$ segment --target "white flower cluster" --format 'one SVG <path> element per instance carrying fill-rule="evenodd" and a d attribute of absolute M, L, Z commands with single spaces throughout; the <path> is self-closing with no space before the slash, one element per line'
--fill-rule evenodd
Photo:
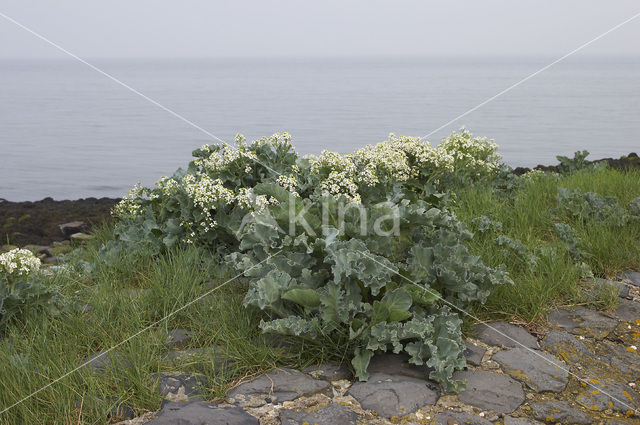
<path fill-rule="evenodd" d="M 340 155 L 340 153 L 323 150 L 320 156 L 310 155 L 310 168 L 312 173 L 322 176 L 327 175 L 327 177 L 321 180 L 321 188 L 323 192 L 327 192 L 335 196 L 343 195 L 355 202 L 360 202 L 360 197 L 356 182 L 357 168 L 350 155 Z"/>
<path fill-rule="evenodd" d="M 275 149 L 283 149 L 288 150 L 293 149 L 292 141 L 292 137 L 290 133 L 286 132 L 276 133 L 269 137 L 263 137 L 258 140 L 253 142 L 252 145 L 254 147 L 267 146 L 271 147 Z"/>
<path fill-rule="evenodd" d="M 486 138 L 473 137 L 471 133 L 463 127 L 459 132 L 454 132 L 448 137 L 443 139 L 443 141 L 437 148 L 451 155 L 454 159 L 456 166 L 464 167 L 468 170 L 476 174 L 493 171 L 499 167 L 501 156 L 496 153 L 498 146 L 494 141 Z"/>
<path fill-rule="evenodd" d="M 229 203 L 233 202 L 235 198 L 234 193 L 230 190 L 224 187 L 220 179 L 212 179 L 206 174 L 198 174 L 198 176 L 191 174 L 187 174 L 182 180 L 184 188 L 187 193 L 192 200 L 195 208 L 199 209 L 204 214 L 204 218 L 200 223 L 203 232 L 207 232 L 215 227 L 216 223 L 212 216 L 212 212 L 220 202 Z"/>
<path fill-rule="evenodd" d="M 359 167 L 358 180 L 368 186 L 372 186 L 378 183 L 381 176 L 385 175 L 398 181 L 406 181 L 411 177 L 412 171 L 406 153 L 392 144 L 387 142 L 383 142 L 374 146 L 368 145 L 364 148 L 356 150 L 351 156 L 352 161 Z"/>
<path fill-rule="evenodd" d="M 413 176 L 417 175 L 420 168 L 426 168 L 449 172 L 453 171 L 453 158 L 449 153 L 438 148 L 433 148 L 428 141 L 423 141 L 419 138 L 403 136 L 397 136 L 394 134 L 390 134 L 389 139 L 386 143 L 390 144 L 395 149 L 403 151 L 414 164 L 412 171 Z"/>
<path fill-rule="evenodd" d="M 279 204 L 278 200 L 272 197 L 268 197 L 265 195 L 255 195 L 251 189 L 244 188 L 240 188 L 237 195 L 236 194 L 235 199 L 239 206 L 251 211 L 260 212 L 267 208 L 268 205 L 277 205 Z"/>
<path fill-rule="evenodd" d="M 279 185 L 283 187 L 293 194 L 294 197 L 300 197 L 297 191 L 298 183 L 296 177 L 292 175 L 289 176 L 281 175 L 277 177 L 276 181 Z"/>
<path fill-rule="evenodd" d="M 0 271 L 10 277 L 25 277 L 39 269 L 41 264 L 40 260 L 30 251 L 25 249 L 16 248 L 0 255 Z"/>
<path fill-rule="evenodd" d="M 162 176 L 156 183 L 155 181 L 155 186 L 161 191 L 163 195 L 168 197 L 174 194 L 178 191 L 180 187 L 180 183 L 178 181 L 171 177 Z M 152 199 L 156 199 L 153 197 L 152 195 Z"/>
<path fill-rule="evenodd" d="M 204 171 L 214 173 L 226 170 L 233 163 L 246 159 L 253 161 L 257 160 L 256 155 L 240 140 L 237 148 L 226 143 L 222 143 L 216 147 L 218 148 L 212 151 L 211 147 L 207 144 L 200 149 L 206 153 L 211 152 L 208 157 L 194 160 L 194 164 L 203 168 Z M 246 170 L 246 165 L 242 168 Z"/>
<path fill-rule="evenodd" d="M 146 188 L 142 187 L 139 181 L 120 202 L 113 207 L 111 214 L 120 218 L 133 218 L 139 215 L 141 211 L 141 206 L 139 201 L 145 197 L 147 190 Z"/>

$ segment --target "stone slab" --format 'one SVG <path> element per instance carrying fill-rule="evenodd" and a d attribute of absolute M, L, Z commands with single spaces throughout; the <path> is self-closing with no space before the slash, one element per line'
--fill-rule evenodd
<path fill-rule="evenodd" d="M 503 350 L 498 352 L 492 356 L 492 360 L 500 364 L 504 371 L 517 380 L 524 382 L 527 386 L 537 392 L 542 392 L 546 391 L 555 392 L 560 392 L 564 390 L 568 382 L 569 378 L 568 367 L 559 359 L 548 353 L 537 350 L 531 350 L 523 348 L 511 348 L 513 349 Z"/>
<path fill-rule="evenodd" d="M 539 348 L 537 338 L 529 333 L 525 328 L 505 322 L 491 322 L 489 323 L 483 323 L 476 326 L 476 334 L 478 339 L 489 345 L 507 348 L 521 347 L 523 346 L 534 349 Z"/>
<path fill-rule="evenodd" d="M 363 382 L 357 382 L 352 385 L 347 393 L 355 398 L 364 409 L 375 411 L 378 415 L 389 418 L 393 416 L 403 416 L 414 412 L 419 408 L 436 403 L 439 397 L 439 392 L 430 385 L 426 380 L 400 375 L 391 375 L 380 373 L 371 374 L 369 381 Z"/>
<path fill-rule="evenodd" d="M 259 425 L 259 420 L 250 415 L 242 409 L 235 407 L 230 407 L 220 408 L 214 403 L 208 403 L 200 401 L 194 401 L 187 403 L 178 403 L 170 402 L 165 404 L 160 412 L 157 413 L 155 418 L 145 424 L 148 425 L 253 425 Z"/>
<path fill-rule="evenodd" d="M 459 371 L 454 374 L 453 378 L 459 380 L 467 380 L 467 387 L 459 395 L 460 401 L 482 409 L 492 410 L 497 413 L 511 413 L 523 403 L 525 399 L 525 395 L 521 384 L 512 378 L 506 375 L 492 372 L 482 371 Z"/>
<path fill-rule="evenodd" d="M 465 341 L 465 347 L 464 354 L 467 360 L 467 363 L 476 366 L 480 366 L 483 358 L 486 351 L 485 349 L 469 341 Z"/>
<path fill-rule="evenodd" d="M 264 374 L 251 381 L 243 383 L 234 388 L 227 393 L 227 400 L 229 403 L 238 404 L 244 407 L 257 407 L 267 403 L 279 403 L 293 400 L 301 396 L 306 396 L 330 390 L 330 384 L 322 380 L 317 380 L 302 372 L 290 369 L 278 369 Z"/>
<path fill-rule="evenodd" d="M 543 339 L 541 344 L 545 350 L 550 352 L 566 362 L 573 363 L 592 358 L 594 357 L 586 345 L 580 341 L 575 336 L 563 331 L 550 331 Z"/>
<path fill-rule="evenodd" d="M 309 413 L 305 411 L 289 410 L 281 410 L 279 417 L 282 425 L 298 425 L 303 424 L 326 425 L 356 425 L 359 418 L 359 415 L 342 405 L 332 402 L 327 406 Z"/>
<path fill-rule="evenodd" d="M 606 316 L 601 313 L 588 309 L 582 306 L 579 306 L 573 309 L 560 309 L 553 312 L 549 315 L 549 321 L 554 325 L 564 329 L 572 334 L 601 339 L 607 336 L 617 325 L 617 320 Z"/>
<path fill-rule="evenodd" d="M 567 403 L 562 401 L 549 401 L 545 402 L 532 403 L 531 408 L 535 418 L 541 421 L 553 423 L 567 423 L 572 424 L 587 425 L 593 422 L 592 418 L 584 412 L 571 406 Z"/>

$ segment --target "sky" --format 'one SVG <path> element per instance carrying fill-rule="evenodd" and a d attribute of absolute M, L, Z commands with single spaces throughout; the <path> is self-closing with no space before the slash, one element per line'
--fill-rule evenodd
<path fill-rule="evenodd" d="M 392 1 L 366 0 L 279 1 L 275 0 L 244 1 L 192 0 L 112 0 L 99 2 L 83 0 L 0 0 L 0 12 L 83 58 L 170 58 L 376 56 L 562 55 L 640 12 L 640 1 L 551 0 L 519 1 L 507 0 L 459 1 L 400 0 Z M 63 54 L 0 15 L 0 59 L 21 58 L 63 58 Z M 640 17 L 589 46 L 585 52 L 591 54 L 638 55 L 640 51 Z"/>

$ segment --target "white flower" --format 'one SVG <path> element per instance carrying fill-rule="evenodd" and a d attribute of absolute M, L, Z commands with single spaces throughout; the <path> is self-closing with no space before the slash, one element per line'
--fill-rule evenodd
<path fill-rule="evenodd" d="M 40 260 L 30 251 L 25 249 L 16 248 L 0 255 L 0 271 L 11 277 L 25 277 L 39 269 L 41 264 Z"/>

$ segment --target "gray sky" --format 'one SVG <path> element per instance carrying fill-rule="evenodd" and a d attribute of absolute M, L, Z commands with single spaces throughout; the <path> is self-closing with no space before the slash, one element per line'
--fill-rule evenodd
<path fill-rule="evenodd" d="M 472 1 L 414 1 L 344 0 L 300 1 L 130 0 L 89 1 L 85 0 L 0 0 L 0 11 L 80 56 L 88 58 L 145 57 L 347 56 L 364 55 L 560 55 L 593 38 L 640 11 L 640 1 L 553 0 L 524 1 L 504 0 Z M 0 16 L 0 58 L 55 58 L 65 56 Z M 584 54 L 640 54 L 640 17 L 585 49 Z"/>

